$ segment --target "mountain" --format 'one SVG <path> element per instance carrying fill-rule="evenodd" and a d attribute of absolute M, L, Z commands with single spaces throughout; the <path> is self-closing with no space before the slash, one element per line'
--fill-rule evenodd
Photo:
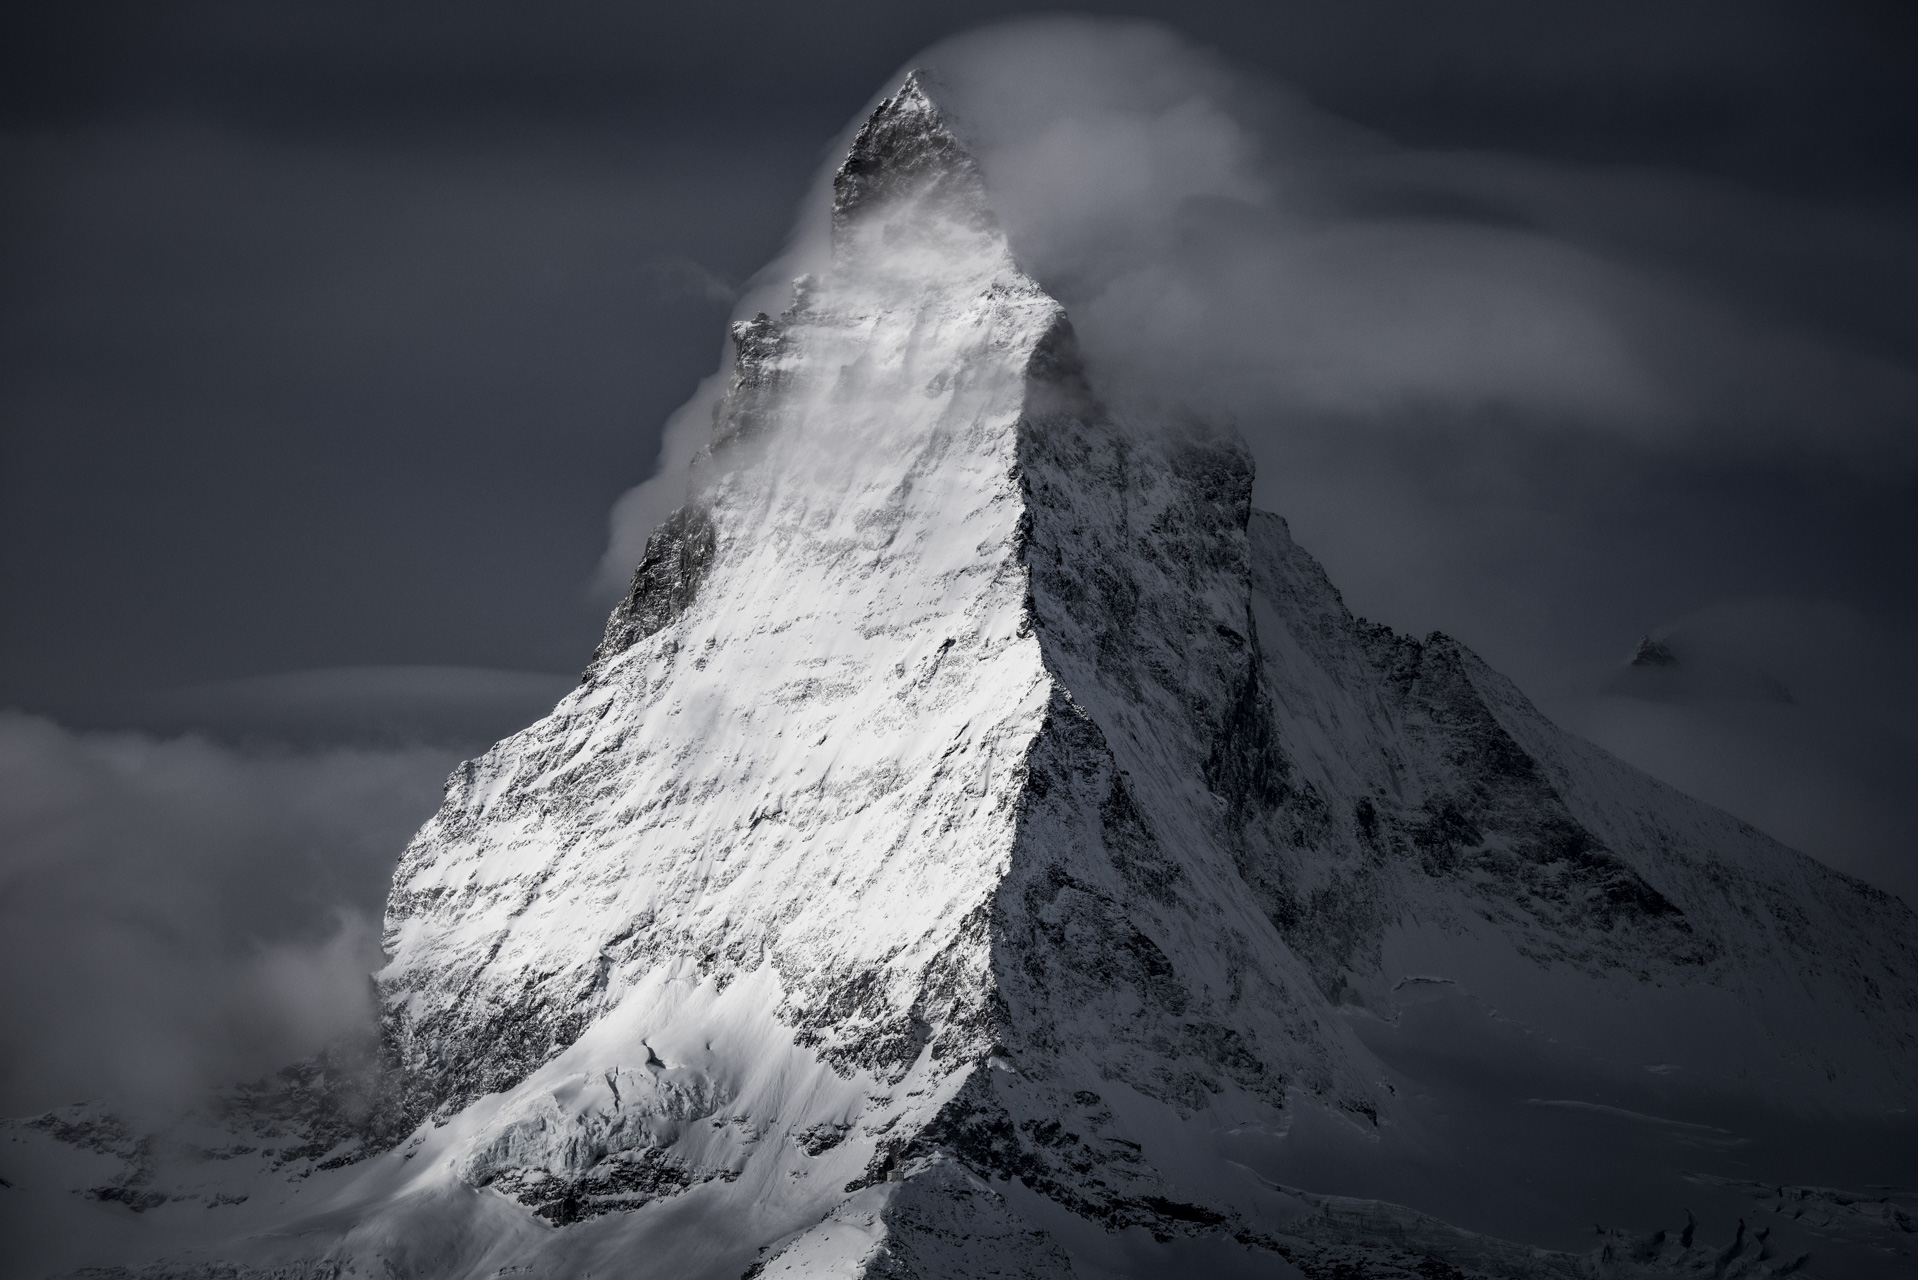
<path fill-rule="evenodd" d="M 1910 1205 L 1768 1173 L 1780 1160 L 1810 1179 L 1826 1168 L 1804 1134 L 1898 1136 L 1918 1084 L 1918 921 L 1902 903 L 1802 856 L 1559 731 L 1464 646 L 1358 620 L 1279 517 L 1252 509 L 1249 455 L 1229 433 L 1133 420 L 1101 404 L 1061 307 L 1016 265 L 974 162 L 915 77 L 866 121 L 834 183 L 832 268 L 797 281 L 789 310 L 736 325 L 737 363 L 684 507 L 658 529 L 580 684 L 547 718 L 462 766 L 397 867 L 387 913 L 379 1054 L 306 1063 L 159 1133 L 92 1106 L 13 1124 L 2 1205 L 36 1240 L 29 1275 L 88 1265 L 162 1276 L 1086 1276 L 1117 1275 L 1498 1276 L 1786 1274 L 1808 1247 L 1865 1267 L 1899 1265 Z M 1900 1141 L 1881 1159 L 1842 1151 L 1846 1171 L 1907 1168 Z M 1672 1178 L 1707 1219 L 1666 1223 Z M 1650 1233 L 1590 1231 L 1592 1205 Z"/>
<path fill-rule="evenodd" d="M 1901 896 L 1908 905 L 1918 901 L 1918 848 L 1910 835 L 1918 823 L 1918 738 L 1906 643 L 1837 602 L 1758 598 L 1719 602 L 1645 636 L 1630 660 L 1608 672 L 1594 693 L 1565 707 L 1577 732 L 1686 792 L 1744 818 L 1776 838 Z"/>

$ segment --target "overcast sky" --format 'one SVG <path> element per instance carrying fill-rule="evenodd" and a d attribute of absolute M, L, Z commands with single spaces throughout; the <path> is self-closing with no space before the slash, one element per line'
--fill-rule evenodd
<path fill-rule="evenodd" d="M 0 77 L 5 254 L 0 270 L 0 408 L 5 431 L 2 701 L 56 710 L 181 683 L 348 664 L 430 663 L 573 671 L 589 650 L 601 608 L 585 596 L 613 498 L 650 468 L 663 419 L 719 361 L 728 290 L 775 255 L 828 140 L 916 49 L 1016 6 L 503 4 L 26 4 L 7 5 Z M 1645 260 L 1708 280 L 1717 296 L 1810 323 L 1907 370 L 1918 344 L 1914 42 L 1908 7 L 1809 3 L 1403 3 L 1112 5 L 1161 18 L 1326 112 L 1409 149 L 1568 166 L 1581 181 L 1551 192 L 1572 235 L 1630 241 Z M 1683 554 L 1696 581 L 1657 580 L 1607 643 L 1730 588 L 1746 594 L 1823 579 L 1883 611 L 1911 607 L 1911 475 L 1868 489 L 1699 455 L 1612 480 L 1615 518 L 1565 533 L 1564 568 L 1614 597 L 1670 532 L 1660 507 L 1682 501 L 1718 507 L 1746 533 L 1760 508 L 1796 514 L 1753 565 L 1733 545 Z M 1482 222 L 1522 216 L 1465 191 L 1448 214 Z M 1540 456 L 1537 486 L 1568 483 Z"/>
<path fill-rule="evenodd" d="M 971 107 L 1016 249 L 1073 310 L 1095 359 L 1143 406 L 1231 418 L 1255 441 L 1263 502 L 1287 515 L 1360 612 L 1409 630 L 1458 634 L 1580 731 L 1834 862 L 1911 895 L 1918 784 L 1918 105 L 1918 24 L 1910 5 L 1723 3 L 1203 3 L 1080 6 L 1168 28 L 1045 27 L 939 43 L 1031 8 L 1004 4 L 9 4 L 0 23 L 0 704 L 29 714 L 0 721 L 0 923 L 33 918 L 36 964 L 111 917 L 117 947 L 182 991 L 201 973 L 216 1001 L 145 999 L 215 1075 L 334 1026 L 295 1020 L 244 1052 L 205 1028 L 257 1019 L 262 990 L 327 989 L 322 1010 L 351 1003 L 389 863 L 452 758 L 535 716 L 585 663 L 607 607 L 594 585 L 615 501 L 654 468 L 666 419 L 718 365 L 737 290 L 779 253 L 833 140 L 904 64 L 930 57 Z M 0 1101 L 38 1102 L 97 1046 L 10 1006 L 45 1052 L 0 1042 Z M 1650 691 L 1615 679 L 1640 636 L 1672 633 L 1699 681 Z M 229 888 L 156 900 L 137 888 L 171 866 Z M 88 899 L 60 873 L 121 886 Z M 1751 696 L 1760 667 L 1791 700 Z"/>

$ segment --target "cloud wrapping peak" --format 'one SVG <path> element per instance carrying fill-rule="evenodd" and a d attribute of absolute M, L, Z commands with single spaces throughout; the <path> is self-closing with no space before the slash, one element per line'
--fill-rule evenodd
<path fill-rule="evenodd" d="M 1052 17 L 997 25 L 939 43 L 912 60 L 986 171 L 991 199 L 1022 263 L 1072 314 L 1102 395 L 1145 416 L 1200 416 L 1243 429 L 1261 460 L 1263 504 L 1298 504 L 1301 488 L 1349 486 L 1354 457 L 1442 443 L 1464 456 L 1506 438 L 1479 467 L 1493 488 L 1523 488 L 1524 451 L 1568 446 L 1669 465 L 1812 465 L 1879 482 L 1918 467 L 1918 371 L 1907 358 L 1910 300 L 1899 282 L 1918 272 L 1918 240 L 1900 223 L 1808 209 L 1704 179 L 1636 170 L 1578 167 L 1490 153 L 1415 151 L 1341 120 L 1152 23 Z M 622 586 L 648 533 L 683 496 L 685 464 L 706 438 L 712 383 L 669 425 L 657 475 L 620 502 L 597 586 L 607 596 Z M 789 250 L 743 294 L 739 314 L 784 307 L 793 275 L 816 266 L 829 163 L 803 210 Z M 1367 489 L 1420 486 L 1424 474 L 1395 477 L 1366 462 Z"/>
<path fill-rule="evenodd" d="M 1896 631 L 1918 623 L 1918 348 L 1918 236 L 1908 219 L 1865 207 L 1822 206 L 1684 172 L 1545 161 L 1514 154 L 1410 148 L 1340 119 L 1153 23 L 1048 17 L 997 25 L 939 43 L 910 60 L 979 162 L 1017 259 L 1071 313 L 1099 395 L 1138 423 L 1202 420 L 1242 431 L 1258 460 L 1257 502 L 1285 514 L 1358 611 L 1415 634 L 1439 628 L 1471 644 L 1557 714 L 1578 710 L 1613 660 L 1658 622 L 1735 596 L 1831 596 Z M 608 597 L 624 586 L 651 530 L 684 498 L 687 463 L 706 440 L 724 369 L 669 424 L 658 473 L 619 502 L 599 584 Z M 783 309 L 795 274 L 817 269 L 830 176 L 856 118 L 803 206 L 788 252 L 747 287 L 737 314 Z M 1842 803 L 1809 800 L 1787 839 L 1822 821 L 1836 831 Z M 1691 784 L 1647 756 L 1661 777 Z"/>
<path fill-rule="evenodd" d="M 1915 373 L 1789 315 L 1738 307 L 1570 205 L 1591 174 L 1512 158 L 1409 151 L 1333 118 L 1153 25 L 1053 19 L 992 28 L 940 44 L 923 56 L 986 170 L 995 203 L 1024 262 L 1070 309 L 1108 388 L 1138 401 L 1234 416 L 1256 437 L 1287 417 L 1331 418 L 1366 427 L 1433 425 L 1494 413 L 1546 431 L 1591 430 L 1654 448 L 1805 452 L 1910 466 L 1918 392 Z M 1615 174 L 1610 193 L 1695 206 L 1698 193 L 1645 174 Z"/>

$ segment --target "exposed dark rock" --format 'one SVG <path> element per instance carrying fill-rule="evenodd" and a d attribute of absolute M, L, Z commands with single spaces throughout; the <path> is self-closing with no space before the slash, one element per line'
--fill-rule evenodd
<path fill-rule="evenodd" d="M 667 626 L 690 606 L 713 563 L 716 550 L 716 530 L 709 513 L 696 503 L 681 507 L 649 537 L 644 556 L 636 569 L 628 592 L 610 615 L 602 641 L 594 653 L 585 678 L 589 679 L 616 656 Z"/>
<path fill-rule="evenodd" d="M 908 77 L 897 95 L 883 101 L 859 131 L 834 180 L 833 222 L 838 231 L 875 207 L 906 196 L 938 203 L 941 208 L 956 209 L 984 223 L 991 220 L 977 163 L 953 135 L 927 96 L 918 72 Z"/>
<path fill-rule="evenodd" d="M 736 1170 L 693 1168 L 669 1152 L 655 1147 L 612 1154 L 582 1174 L 570 1177 L 541 1170 L 512 1169 L 498 1174 L 488 1185 L 528 1206 L 541 1218 L 559 1227 L 615 1212 L 631 1211 L 706 1182 L 737 1180 Z"/>
<path fill-rule="evenodd" d="M 1678 665 L 1679 660 L 1671 648 L 1665 643 L 1647 636 L 1641 639 L 1631 660 L 1631 665 L 1643 667 L 1670 667 Z"/>

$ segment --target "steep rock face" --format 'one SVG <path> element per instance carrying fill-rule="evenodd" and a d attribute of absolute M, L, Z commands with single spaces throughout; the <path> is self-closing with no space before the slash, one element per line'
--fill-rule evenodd
<path fill-rule="evenodd" d="M 1550 724 L 1513 685 L 1456 642 L 1438 634 L 1419 642 L 1352 617 L 1316 562 L 1294 542 L 1278 516 L 1252 516 L 1254 601 L 1278 738 L 1295 766 L 1285 795 L 1246 824 L 1245 881 L 1329 998 L 1388 1011 L 1404 975 L 1467 972 L 1489 999 L 1602 1054 L 1685 1057 L 1723 1089 L 1836 1106 L 1900 1106 L 1918 1084 L 1918 939 L 1908 907 L 1662 785 Z"/>
<path fill-rule="evenodd" d="M 1417 641 L 1355 618 L 1279 518 L 1253 509 L 1251 459 L 1232 437 L 1130 424 L 1098 403 L 1063 310 L 1014 263 L 973 162 L 912 79 L 861 130 L 834 187 L 832 270 L 797 281 L 791 307 L 735 326 L 736 363 L 686 505 L 655 533 L 580 685 L 549 717 L 463 766 L 395 872 L 381 975 L 387 1095 L 355 1129 L 333 1095 L 302 1077 L 295 1102 L 324 1115 L 310 1144 L 249 1145 L 241 1107 L 195 1168 L 193 1224 L 147 1148 L 100 1116 L 32 1134 L 90 1133 L 131 1171 L 90 1185 L 135 1188 L 179 1274 L 498 1276 L 528 1272 L 721 1276 L 1157 1275 L 1250 1250 L 1318 1275 L 1655 1275 L 1745 1255 L 1608 1237 L 1585 1257 L 1503 1242 L 1379 1201 L 1306 1194 L 1284 1183 L 1295 1127 L 1411 1159 L 1427 1131 L 1399 1072 L 1366 1039 L 1439 985 L 1465 994 L 1603 1078 L 1683 1069 L 1707 1091 L 1837 1108 L 1906 1105 L 1912 1095 L 1918 964 L 1912 912 L 1565 737 L 1468 650 L 1441 635 Z M 1757 1276 L 1792 1265 L 1765 1245 L 1738 1264 Z"/>
<path fill-rule="evenodd" d="M 1160 1221 L 1166 1186 L 1135 1146 L 1108 1137 L 1034 1138 L 1114 1082 L 1189 1115 L 1227 1094 L 1271 1116 L 1297 1088 L 1373 1112 L 1349 1031 L 1326 1015 L 1309 976 L 1237 884 L 1226 794 L 1273 786 L 1283 763 L 1243 705 L 1258 680 L 1248 608 L 1249 461 L 1231 440 L 1165 440 L 1111 423 L 1088 391 L 1064 313 L 1013 265 L 972 168 L 914 85 L 862 130 L 837 189 L 834 272 L 800 281 L 791 310 L 737 328 L 738 363 L 692 503 L 656 534 L 581 689 L 544 722 L 469 765 L 401 861 L 389 906 L 388 1037 L 420 1114 L 518 1086 L 664 964 L 683 963 L 722 987 L 763 967 L 777 979 L 779 1021 L 830 1070 L 892 1088 L 864 1112 L 865 1180 L 934 1150 L 928 1131 L 975 1144 L 1113 1220 Z M 612 1183 L 569 1157 L 563 1173 L 510 1135 L 464 1166 L 465 1176 L 552 1209 L 567 1184 Z M 671 1144 L 653 1130 L 601 1159 Z M 532 1131 L 567 1131 L 548 1115 Z"/>
<path fill-rule="evenodd" d="M 649 537 L 642 561 L 635 571 L 629 590 L 609 617 L 602 641 L 592 656 L 586 680 L 637 643 L 657 633 L 679 617 L 690 606 L 713 561 L 716 548 L 716 531 L 709 513 L 699 505 L 689 504 L 675 513 Z"/>
<path fill-rule="evenodd" d="M 1509 685 L 1446 637 L 1416 641 L 1355 619 L 1277 518 L 1251 510 L 1251 463 L 1235 440 L 1115 422 L 1089 389 L 1064 312 L 1017 269 L 990 214 L 978 171 L 914 82 L 862 128 L 835 185 L 833 271 L 798 281 L 791 309 L 736 326 L 737 363 L 691 503 L 656 534 L 581 689 L 547 720 L 468 767 L 400 864 L 389 915 L 388 1034 L 423 1112 L 519 1085 L 667 964 L 724 988 L 762 970 L 778 990 L 776 1021 L 836 1079 L 868 1081 L 855 1112 L 824 1118 L 734 1112 L 740 1125 L 788 1124 L 801 1150 L 834 1149 L 863 1187 L 952 1154 L 1108 1224 L 1190 1232 L 1234 1217 L 1126 1133 L 1222 1112 L 1279 1132 L 1299 1096 L 1373 1123 L 1390 1100 L 1339 1008 L 1393 1015 L 1406 978 L 1447 975 L 1578 1034 L 1600 989 L 1636 1028 L 1645 1051 L 1708 1035 L 1724 1062 L 1776 1057 L 1792 1026 L 1822 1020 L 1839 1042 L 1873 1044 L 1842 1086 L 1891 1100 L 1909 1089 L 1913 955 L 1840 942 L 1847 916 L 1897 934 L 1894 905 L 1650 786 L 1558 734 Z M 671 1156 L 683 1123 L 555 1161 L 548 1150 L 571 1122 L 542 1111 L 463 1165 L 463 1176 L 542 1206 L 614 1203 L 621 1176 L 667 1191 L 751 1170 L 747 1146 L 691 1163 Z M 664 1068 L 643 1044 L 607 1075 Z"/>

